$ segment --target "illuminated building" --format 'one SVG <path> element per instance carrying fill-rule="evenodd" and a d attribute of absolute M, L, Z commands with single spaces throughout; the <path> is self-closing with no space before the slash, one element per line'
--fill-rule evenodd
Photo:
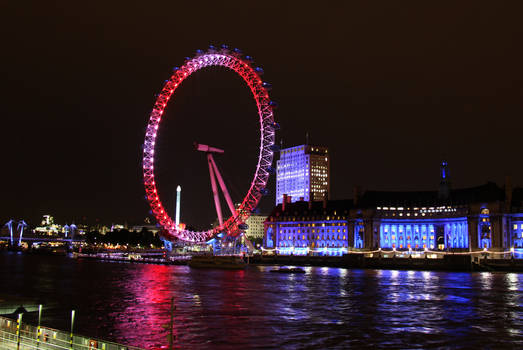
<path fill-rule="evenodd" d="M 352 206 L 352 200 L 329 201 L 325 200 L 313 202 L 299 201 L 292 203 L 288 201 L 278 205 L 267 219 L 265 223 L 264 248 L 276 250 L 280 255 L 319 255 L 340 256 L 348 252 L 348 235 L 349 211 Z"/>
<path fill-rule="evenodd" d="M 50 215 L 43 215 L 43 217 L 41 223 L 42 226 L 48 226 L 54 224 L 54 218 Z"/>
<path fill-rule="evenodd" d="M 111 227 L 110 231 L 114 231 L 119 230 L 127 229 L 127 225 L 123 224 L 115 224 L 113 223 Z"/>
<path fill-rule="evenodd" d="M 264 233 L 264 223 L 267 218 L 267 215 L 251 214 L 246 221 L 248 227 L 245 231 L 245 235 L 249 240 L 258 239 L 263 239 Z"/>
<path fill-rule="evenodd" d="M 157 234 L 160 230 L 156 225 L 146 224 L 142 225 L 139 225 L 133 226 L 128 230 L 131 232 L 140 232 L 145 229 L 146 230 L 154 234 Z"/>
<path fill-rule="evenodd" d="M 43 215 L 41 222 L 41 225 L 34 228 L 33 231 L 34 233 L 42 235 L 57 235 L 61 233 L 65 233 L 64 228 L 60 225 L 55 224 L 53 216 L 49 215 Z"/>
<path fill-rule="evenodd" d="M 329 171 L 330 167 L 328 149 L 325 147 L 306 145 L 302 145 L 280 150 L 280 158 L 277 162 L 276 191 L 276 205 L 282 203 L 284 194 L 288 195 L 292 201 L 297 201 L 301 199 L 307 201 L 310 199 L 314 201 L 322 200 L 325 195 L 329 193 L 330 187 Z"/>
<path fill-rule="evenodd" d="M 517 249 L 523 249 L 523 188 L 519 188 L 512 191 L 511 206 L 511 212 L 509 216 L 509 220 L 508 225 L 510 232 L 510 241 L 509 245 Z"/>
<path fill-rule="evenodd" d="M 499 250 L 510 246 L 508 233 L 506 229 L 509 216 L 506 212 L 507 204 L 505 200 L 506 191 L 491 182 L 477 187 L 458 189 L 451 189 L 448 174 L 447 163 L 443 162 L 441 166 L 439 191 L 390 192 L 382 191 L 367 191 L 361 198 L 357 198 L 357 208 L 352 210 L 351 216 L 363 223 L 358 231 L 363 240 L 363 247 L 369 249 L 426 250 L 469 251 L 494 248 Z"/>
<path fill-rule="evenodd" d="M 425 251 L 470 252 L 486 250 L 493 252 L 516 250 L 516 257 L 523 257 L 517 250 L 523 247 L 523 188 L 513 189 L 508 180 L 503 188 L 491 182 L 472 188 L 452 189 L 448 177 L 447 163 L 443 162 L 440 175 L 440 188 L 436 191 L 412 191 L 408 192 L 388 191 L 366 191 L 362 196 L 356 195 L 353 201 L 332 201 L 312 202 L 300 201 L 292 203 L 288 200 L 275 207 L 265 224 L 264 248 L 285 255 L 290 254 L 299 255 L 306 254 L 337 255 L 353 250 L 370 251 L 379 249 L 402 251 Z"/>

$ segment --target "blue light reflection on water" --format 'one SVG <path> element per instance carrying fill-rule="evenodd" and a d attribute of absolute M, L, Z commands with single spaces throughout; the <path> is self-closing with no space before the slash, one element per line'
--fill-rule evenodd
<path fill-rule="evenodd" d="M 21 294 L 27 297 L 39 296 L 53 304 L 44 311 L 43 322 L 51 327 L 68 329 L 68 311 L 74 307 L 77 311 L 77 328 L 80 333 L 149 348 L 165 345 L 167 332 L 161 325 L 168 324 L 171 297 L 176 305 L 174 331 L 178 348 L 333 348 L 360 347 L 426 348 L 435 347 L 523 347 L 523 276 L 515 273 L 464 273 L 380 270 L 357 270 L 305 267 L 305 274 L 281 274 L 268 272 L 275 267 L 250 267 L 245 271 L 193 270 L 185 266 L 172 266 L 100 262 L 40 256 L 0 254 L 0 271 L 2 278 L 2 294 Z"/>

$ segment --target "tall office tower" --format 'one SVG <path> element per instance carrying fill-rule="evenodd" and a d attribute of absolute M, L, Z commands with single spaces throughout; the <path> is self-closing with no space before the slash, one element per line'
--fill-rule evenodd
<path fill-rule="evenodd" d="M 280 150 L 280 158 L 277 163 L 276 200 L 276 205 L 282 203 L 284 194 L 291 197 L 292 202 L 298 201 L 302 198 L 306 201 L 318 201 L 323 199 L 326 192 L 328 196 L 330 192 L 330 163 L 329 159 L 328 148 L 324 147 L 308 145 L 302 145 Z"/>

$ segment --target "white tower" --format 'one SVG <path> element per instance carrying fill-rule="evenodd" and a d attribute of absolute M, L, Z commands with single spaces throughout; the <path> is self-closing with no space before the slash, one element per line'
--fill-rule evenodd
<path fill-rule="evenodd" d="M 181 191 L 181 187 L 179 184 L 177 187 L 176 193 L 177 191 L 176 200 L 176 210 L 175 221 L 176 229 L 180 228 L 179 227 L 180 221 L 180 201 Z"/>

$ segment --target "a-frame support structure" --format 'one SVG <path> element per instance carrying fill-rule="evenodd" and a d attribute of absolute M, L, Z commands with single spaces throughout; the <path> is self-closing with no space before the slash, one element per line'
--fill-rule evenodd
<path fill-rule="evenodd" d="M 206 145 L 195 143 L 194 145 L 196 150 L 201 151 L 206 153 L 208 164 L 211 184 L 218 220 L 220 227 L 223 227 L 223 218 L 218 190 L 216 180 L 217 180 L 232 215 L 236 217 L 236 211 L 234 205 L 221 175 L 214 159 L 213 154 L 223 154 L 224 150 L 213 147 Z"/>

